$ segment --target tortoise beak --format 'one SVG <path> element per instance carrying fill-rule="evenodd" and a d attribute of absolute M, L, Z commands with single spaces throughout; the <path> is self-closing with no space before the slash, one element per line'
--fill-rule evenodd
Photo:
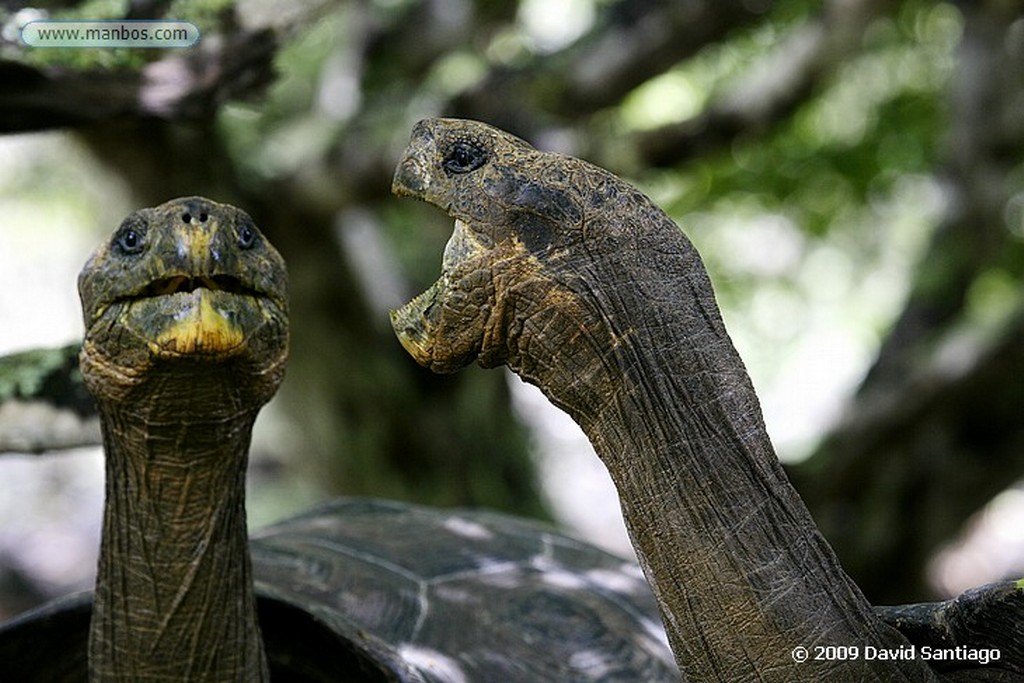
<path fill-rule="evenodd" d="M 429 192 L 432 185 L 432 177 L 437 165 L 431 162 L 436 158 L 436 143 L 430 127 L 426 122 L 419 122 L 413 129 L 410 141 L 403 156 L 397 165 L 392 185 L 392 192 L 398 196 L 405 196 L 430 201 Z"/>

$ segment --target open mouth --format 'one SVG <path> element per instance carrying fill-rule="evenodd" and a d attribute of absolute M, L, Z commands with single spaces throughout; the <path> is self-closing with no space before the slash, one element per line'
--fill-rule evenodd
<path fill-rule="evenodd" d="M 456 218 L 453 232 L 444 249 L 440 276 L 428 289 L 397 309 L 390 312 L 392 326 L 400 343 L 417 362 L 437 372 L 454 372 L 479 357 L 487 320 L 493 305 L 493 288 L 490 278 L 493 245 L 486 234 L 479 233 L 464 220 Z"/>
<path fill-rule="evenodd" d="M 394 325 L 404 325 L 404 329 L 398 330 L 400 339 L 421 337 L 426 331 L 423 327 L 423 321 L 434 313 L 431 309 L 450 285 L 449 275 L 461 264 L 485 249 L 475 237 L 467 223 L 456 217 L 454 224 L 454 230 L 443 251 L 440 277 L 429 288 L 398 309 L 390 313 Z"/>
<path fill-rule="evenodd" d="M 193 277 L 181 275 L 176 275 L 154 281 L 137 294 L 135 298 L 142 298 L 192 292 L 201 288 L 216 291 L 222 291 L 235 294 L 256 296 L 258 292 L 242 283 L 238 278 L 230 275 L 197 276 Z"/>

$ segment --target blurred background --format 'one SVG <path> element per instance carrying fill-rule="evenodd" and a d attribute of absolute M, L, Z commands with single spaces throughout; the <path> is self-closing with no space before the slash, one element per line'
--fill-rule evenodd
<path fill-rule="evenodd" d="M 620 554 L 630 553 L 608 478 L 576 425 L 512 375 L 473 367 L 443 378 L 417 367 L 395 341 L 386 314 L 436 279 L 451 221 L 429 206 L 390 197 L 390 176 L 415 120 L 436 114 L 482 119 L 549 149 L 587 158 L 638 185 L 676 219 L 705 257 L 729 328 L 762 397 L 768 427 L 787 470 L 847 568 L 876 604 L 932 599 L 1024 571 L 1024 3 L 857 0 L 520 0 L 386 0 L 279 2 L 271 0 L 62 0 L 0 4 L 0 619 L 54 596 L 92 586 L 103 486 L 96 419 L 78 381 L 74 352 L 82 332 L 74 279 L 89 253 L 131 210 L 195 193 L 245 208 L 290 263 L 293 351 L 284 387 L 257 424 L 250 478 L 250 523 L 258 527 L 336 495 L 381 496 L 443 506 L 484 506 L 549 520 Z M 197 47 L 181 50 L 27 48 L 19 40 L 21 25 L 37 19 L 173 18 L 194 22 L 203 34 Z"/>

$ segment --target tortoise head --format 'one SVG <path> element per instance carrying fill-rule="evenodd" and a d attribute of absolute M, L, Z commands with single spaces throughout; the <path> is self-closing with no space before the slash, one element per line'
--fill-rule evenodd
<path fill-rule="evenodd" d="M 401 309 L 392 312 L 392 323 L 404 348 L 420 363 L 438 372 L 452 372 L 477 359 L 487 367 L 507 361 L 499 349 L 505 326 L 499 319 L 516 298 L 541 304 L 552 291 L 547 267 L 579 239 L 582 211 L 572 177 L 577 159 L 539 152 L 523 140 L 480 122 L 451 119 L 431 119 L 417 123 L 405 155 L 396 169 L 392 192 L 426 201 L 446 211 L 455 221 L 454 232 L 444 251 L 441 277 L 432 287 Z"/>
<path fill-rule="evenodd" d="M 288 342 L 287 303 L 287 274 L 283 259 L 242 210 L 198 197 L 187 197 L 132 213 L 90 257 L 78 279 L 86 332 L 81 357 L 83 373 L 89 387 L 98 400 L 123 398 L 128 390 L 150 378 L 157 368 L 190 367 L 201 376 L 203 366 L 229 368 L 240 384 L 250 387 L 259 406 L 272 396 L 281 380 Z"/>
<path fill-rule="evenodd" d="M 526 379 L 534 381 L 556 355 L 596 358 L 595 351 L 619 345 L 618 332 L 609 323 L 609 306 L 618 306 L 618 282 L 635 281 L 645 286 L 658 280 L 662 262 L 693 250 L 672 221 L 637 190 L 601 168 L 569 156 L 538 151 L 523 140 L 480 122 L 451 119 L 432 119 L 418 123 L 394 176 L 393 192 L 435 204 L 455 219 L 455 230 L 445 249 L 440 280 L 410 303 L 392 313 L 392 324 L 403 346 L 421 364 L 439 372 L 455 371 L 476 359 L 486 368 L 506 363 Z"/>

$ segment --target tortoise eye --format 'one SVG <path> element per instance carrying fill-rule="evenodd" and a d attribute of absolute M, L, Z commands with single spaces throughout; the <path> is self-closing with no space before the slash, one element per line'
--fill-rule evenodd
<path fill-rule="evenodd" d="M 465 142 L 460 142 L 455 144 L 443 162 L 443 167 L 448 174 L 461 174 L 468 173 L 481 167 L 487 162 L 487 155 L 483 150 L 472 144 Z"/>
<path fill-rule="evenodd" d="M 144 246 L 144 230 L 134 225 L 129 224 L 121 226 L 115 235 L 114 240 L 115 247 L 124 254 L 137 254 L 141 252 Z"/>
<path fill-rule="evenodd" d="M 238 234 L 238 243 L 240 248 L 245 249 L 250 249 L 256 244 L 257 236 L 255 229 L 251 226 L 247 224 L 243 224 L 239 229 Z"/>

